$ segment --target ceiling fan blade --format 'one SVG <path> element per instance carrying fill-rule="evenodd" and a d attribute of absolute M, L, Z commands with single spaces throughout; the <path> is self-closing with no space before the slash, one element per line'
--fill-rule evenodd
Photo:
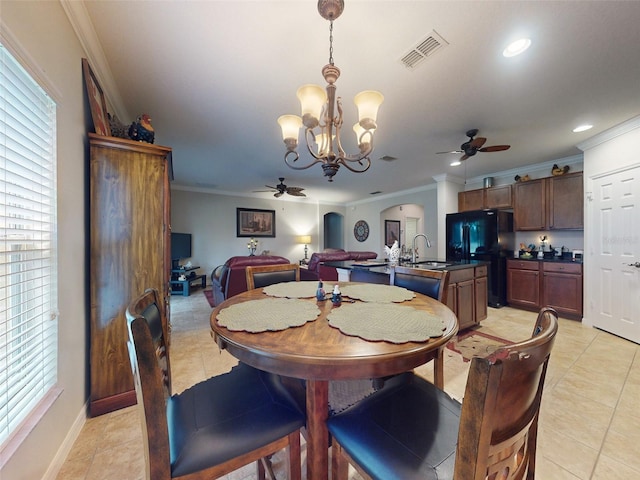
<path fill-rule="evenodd" d="M 287 193 L 292 196 L 302 197 L 306 197 L 306 194 L 303 193 L 299 191 L 293 190 L 295 191 L 288 190 Z"/>
<path fill-rule="evenodd" d="M 478 149 L 485 143 L 487 139 L 484 137 L 477 137 L 470 142 L 470 146 L 473 148 Z"/>
<path fill-rule="evenodd" d="M 469 158 L 469 155 L 466 154 L 464 155 L 460 158 L 460 161 L 463 161 Z"/>
<path fill-rule="evenodd" d="M 278 190 L 278 188 L 273 186 L 265 185 L 265 187 L 270 188 L 274 190 Z"/>
<path fill-rule="evenodd" d="M 274 197 L 278 198 L 283 195 L 284 192 L 279 192 L 281 191 L 277 192 L 274 195 Z"/>
<path fill-rule="evenodd" d="M 252 193 L 260 193 L 271 192 L 274 190 L 256 190 L 252 191 Z"/>
<path fill-rule="evenodd" d="M 436 152 L 436 154 L 456 154 L 465 153 L 461 150 L 452 150 L 450 151 Z"/>
<path fill-rule="evenodd" d="M 490 146 L 479 149 L 479 151 L 484 152 L 493 152 L 502 151 L 506 150 L 510 148 L 510 145 L 493 145 L 495 146 Z"/>

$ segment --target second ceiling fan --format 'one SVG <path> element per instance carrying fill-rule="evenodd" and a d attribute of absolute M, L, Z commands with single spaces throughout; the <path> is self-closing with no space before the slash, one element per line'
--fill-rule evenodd
<path fill-rule="evenodd" d="M 279 177 L 280 183 L 275 186 L 264 185 L 272 190 L 269 191 L 275 191 L 274 196 L 277 198 L 281 196 L 285 193 L 289 195 L 300 197 L 306 197 L 306 194 L 302 193 L 303 188 L 299 187 L 289 187 L 283 183 L 285 177 Z M 266 190 L 254 191 L 257 192 L 267 192 Z"/>
<path fill-rule="evenodd" d="M 484 147 L 483 146 L 487 140 L 485 137 L 479 137 L 475 138 L 479 130 L 477 129 L 471 129 L 466 132 L 467 137 L 469 137 L 469 140 L 465 142 L 460 146 L 460 150 L 441 152 L 437 152 L 438 154 L 453 153 L 460 153 L 465 154 L 460 158 L 461 162 L 465 160 L 479 152 L 492 152 L 503 151 L 509 149 L 511 145 L 496 145 Z"/>

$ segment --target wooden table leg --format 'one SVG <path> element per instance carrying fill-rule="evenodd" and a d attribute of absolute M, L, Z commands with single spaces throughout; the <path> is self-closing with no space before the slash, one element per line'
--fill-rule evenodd
<path fill-rule="evenodd" d="M 436 355 L 433 362 L 434 372 L 434 385 L 440 389 L 444 390 L 444 346 L 439 348 L 438 349 Z"/>
<path fill-rule="evenodd" d="M 306 400 L 307 418 L 307 480 L 328 480 L 328 431 L 325 423 L 328 416 L 328 381 L 314 380 L 307 380 L 306 385 L 307 396 Z"/>

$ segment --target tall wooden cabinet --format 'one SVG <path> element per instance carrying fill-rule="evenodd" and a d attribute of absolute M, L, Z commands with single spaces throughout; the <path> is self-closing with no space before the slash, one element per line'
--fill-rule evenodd
<path fill-rule="evenodd" d="M 151 287 L 158 289 L 166 300 L 163 309 L 168 307 L 168 278 L 170 267 L 170 240 L 169 231 L 170 199 L 168 159 L 171 153 L 170 148 L 118 138 L 90 134 L 90 389 L 90 415 L 95 416 L 134 404 L 136 399 L 126 343 L 128 339 L 125 312 L 129 302 Z"/>

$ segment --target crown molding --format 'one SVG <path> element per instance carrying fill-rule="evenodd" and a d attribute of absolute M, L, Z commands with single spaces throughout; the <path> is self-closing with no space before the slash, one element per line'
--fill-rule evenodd
<path fill-rule="evenodd" d="M 122 123 L 126 124 L 131 118 L 123 102 L 105 55 L 85 6 L 84 2 L 73 0 L 59 0 L 62 7 L 65 12 L 74 31 L 85 53 L 93 71 L 99 82 L 105 96 L 107 102 L 113 110 L 113 114 L 117 116 Z"/>
<path fill-rule="evenodd" d="M 580 150 L 585 151 L 595 147 L 612 139 L 627 133 L 635 129 L 640 128 L 640 116 L 636 116 L 599 134 L 592 137 L 576 145 Z"/>

